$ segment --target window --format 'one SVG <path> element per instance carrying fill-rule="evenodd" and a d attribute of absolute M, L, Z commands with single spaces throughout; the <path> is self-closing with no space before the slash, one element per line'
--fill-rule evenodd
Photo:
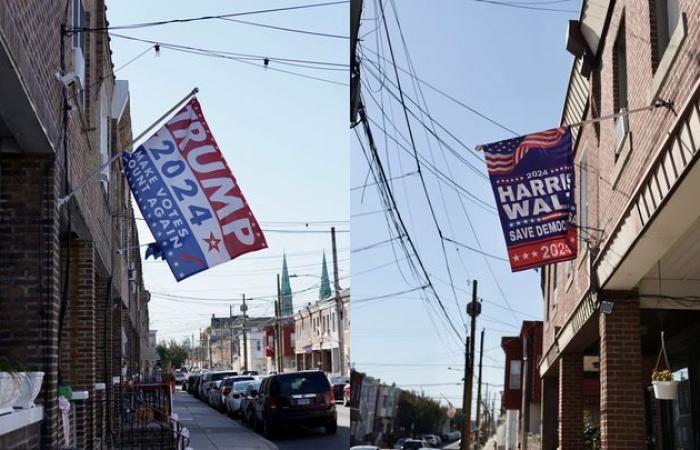
<path fill-rule="evenodd" d="M 581 157 L 579 165 L 580 169 L 579 174 L 579 194 L 578 203 L 579 225 L 579 236 L 581 248 L 584 248 L 588 234 L 587 228 L 588 226 L 588 176 L 587 155 L 585 154 Z"/>
<path fill-rule="evenodd" d="M 678 24 L 680 17 L 679 0 L 655 0 L 655 11 L 651 11 L 655 16 L 657 53 L 659 60 L 667 48 L 675 29 Z"/>
<path fill-rule="evenodd" d="M 510 363 L 509 389 L 515 390 L 519 390 L 521 387 L 521 360 L 511 360 Z"/>
<path fill-rule="evenodd" d="M 98 117 L 99 135 L 100 165 L 104 165 L 108 163 L 111 157 L 110 146 L 110 133 L 109 100 L 104 83 L 103 83 L 100 93 L 99 118 Z M 108 191 L 111 170 L 108 164 L 103 170 L 100 176 L 103 187 Z"/>
<path fill-rule="evenodd" d="M 86 32 L 75 32 L 72 34 L 73 60 L 73 70 L 75 74 L 80 81 L 81 86 L 78 86 L 77 97 L 81 106 L 84 105 L 84 92 L 82 89 L 85 85 L 85 76 Z M 85 11 L 81 0 L 72 0 L 72 22 L 71 24 L 73 28 L 81 28 L 86 26 L 85 15 Z"/>
<path fill-rule="evenodd" d="M 627 71 L 625 25 L 624 16 L 621 21 L 614 46 L 613 57 L 614 108 L 616 112 L 628 107 L 628 86 Z"/>
<path fill-rule="evenodd" d="M 551 299 L 552 309 L 556 309 L 558 299 L 557 298 L 557 270 L 558 266 L 559 265 L 555 264 L 550 266 L 551 271 L 552 283 L 552 290 Z"/>
<path fill-rule="evenodd" d="M 256 340 L 256 348 L 259 353 L 261 350 L 261 342 L 258 340 Z"/>

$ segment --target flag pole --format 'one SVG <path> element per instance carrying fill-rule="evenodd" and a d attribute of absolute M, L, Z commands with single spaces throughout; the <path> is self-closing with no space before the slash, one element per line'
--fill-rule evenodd
<path fill-rule="evenodd" d="M 66 203 L 90 181 L 103 171 L 107 167 L 122 156 L 122 152 L 118 152 L 106 162 L 98 167 L 98 169 L 92 173 L 75 187 L 71 192 L 57 200 L 57 207 L 59 209 Z M 184 97 L 136 137 L 129 142 L 125 147 L 129 147 L 142 138 L 178 108 L 192 97 L 198 93 L 199 89 L 195 87 Z"/>
<path fill-rule="evenodd" d="M 603 116 L 570 124 L 565 124 L 561 126 L 564 128 L 569 128 L 578 127 L 610 119 L 615 119 L 621 116 L 628 115 L 639 112 L 649 111 L 657 108 L 664 107 L 670 110 L 674 109 L 672 100 L 664 100 L 660 99 L 651 104 L 651 105 L 634 109 L 622 111 L 616 113 Z M 475 148 L 476 151 L 483 151 L 483 145 L 477 145 Z"/>

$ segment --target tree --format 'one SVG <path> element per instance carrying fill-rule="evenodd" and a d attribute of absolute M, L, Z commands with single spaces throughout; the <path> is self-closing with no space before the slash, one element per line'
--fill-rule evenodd
<path fill-rule="evenodd" d="M 188 358 L 189 354 L 187 348 L 182 345 L 177 344 L 173 339 L 168 343 L 161 342 L 156 349 L 161 361 L 161 366 L 171 366 L 177 368 L 181 367 Z"/>
<path fill-rule="evenodd" d="M 412 392 L 402 391 L 398 404 L 397 411 L 398 426 L 408 431 L 413 430 L 413 434 L 426 434 L 435 432 L 440 425 L 446 413 L 439 403 L 431 398 Z"/>

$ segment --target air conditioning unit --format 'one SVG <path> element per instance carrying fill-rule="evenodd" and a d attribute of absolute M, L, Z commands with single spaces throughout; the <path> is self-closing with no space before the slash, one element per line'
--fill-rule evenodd
<path fill-rule="evenodd" d="M 616 159 L 620 154 L 625 143 L 625 141 L 629 133 L 629 125 L 627 109 L 625 108 L 620 109 L 620 113 L 624 113 L 616 118 L 614 125 L 613 140 L 614 156 L 615 154 Z"/>

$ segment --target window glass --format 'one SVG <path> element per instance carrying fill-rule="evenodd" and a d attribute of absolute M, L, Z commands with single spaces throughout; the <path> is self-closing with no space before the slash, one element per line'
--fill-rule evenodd
<path fill-rule="evenodd" d="M 521 389 L 521 360 L 511 360 L 510 363 L 510 371 L 509 388 L 515 390 Z"/>

